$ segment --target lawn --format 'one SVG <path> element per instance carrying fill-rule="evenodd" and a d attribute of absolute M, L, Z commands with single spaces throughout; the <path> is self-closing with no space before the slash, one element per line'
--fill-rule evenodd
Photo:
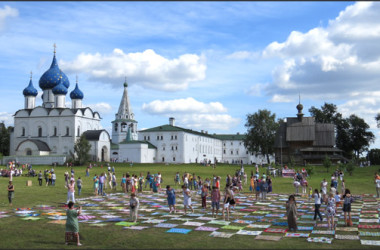
<path fill-rule="evenodd" d="M 168 234 L 166 228 L 149 228 L 141 231 L 133 230 L 126 230 L 109 222 L 105 227 L 95 227 L 85 223 L 80 223 L 80 231 L 84 248 L 202 248 L 224 249 L 261 248 L 316 248 L 320 249 L 327 248 L 371 248 L 371 246 L 362 246 L 358 240 L 334 240 L 332 244 L 312 243 L 307 243 L 305 238 L 284 238 L 277 242 L 273 241 L 254 240 L 254 236 L 234 235 L 230 239 L 209 237 L 209 232 L 193 231 L 187 235 L 179 234 Z M 55 187 L 38 186 L 37 178 L 23 177 L 14 177 L 15 197 L 13 207 L 9 209 L 6 190 L 8 178 L 0 177 L 0 211 L 5 211 L 13 216 L 0 219 L 1 224 L 0 229 L 1 241 L 0 248 L 72 248 L 77 246 L 64 246 L 64 225 L 47 223 L 52 221 L 46 218 L 34 221 L 24 221 L 18 216 L 14 216 L 13 208 L 30 208 L 38 205 L 45 204 L 60 208 L 66 200 L 67 191 L 64 187 L 64 172 L 71 170 L 65 167 L 60 166 L 55 168 L 57 178 Z M 146 175 L 147 171 L 154 173 L 161 172 L 164 180 L 163 186 L 174 184 L 174 177 L 177 170 L 181 174 L 185 172 L 195 173 L 203 178 L 210 177 L 214 174 L 222 177 L 222 186 L 224 185 L 226 175 L 234 173 L 240 167 L 236 165 L 218 165 L 216 169 L 192 164 L 180 165 L 145 164 L 135 164 L 131 167 L 127 164 L 114 164 L 119 183 L 123 173 L 127 172 Z M 352 177 L 345 173 L 346 186 L 354 195 L 361 194 L 375 194 L 373 179 L 374 173 L 380 169 L 377 165 L 372 167 L 356 168 Z M 90 177 L 85 177 L 85 167 L 74 167 L 76 177 L 81 176 L 83 180 L 83 185 L 81 198 L 93 196 L 92 179 L 95 173 L 99 174 L 107 168 L 93 167 L 90 172 Z M 292 179 L 278 177 L 273 179 L 273 192 L 280 194 L 289 194 L 293 192 Z M 319 187 L 321 181 L 324 177 L 329 181 L 333 168 L 328 172 L 322 167 L 316 167 L 314 173 L 309 180 L 309 184 L 313 187 Z M 243 194 L 249 196 L 249 186 L 245 184 Z M 251 170 L 255 169 L 251 166 L 245 166 L 245 171 L 250 175 Z M 45 166 L 34 166 L 33 168 L 39 171 L 48 168 Z M 32 180 L 33 186 L 26 186 L 26 180 Z M 366 238 L 379 241 L 379 237 Z M 120 192 L 121 188 L 119 184 L 116 192 Z M 115 193 L 107 189 L 107 194 Z M 177 198 L 183 196 L 177 192 Z M 260 169 L 260 174 L 264 172 L 264 169 Z M 123 216 L 128 219 L 128 214 Z M 125 198 L 126 203 L 129 198 Z"/>

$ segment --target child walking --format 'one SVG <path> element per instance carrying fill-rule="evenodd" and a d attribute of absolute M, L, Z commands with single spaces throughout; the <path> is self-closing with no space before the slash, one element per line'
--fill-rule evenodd
<path fill-rule="evenodd" d="M 131 193 L 130 204 L 130 220 L 134 222 L 136 222 L 138 218 L 139 199 L 137 198 L 135 193 Z"/>
<path fill-rule="evenodd" d="M 207 200 L 208 192 L 207 184 L 204 184 L 201 190 L 202 206 L 202 207 L 205 211 L 207 208 L 206 209 L 206 204 Z"/>
<path fill-rule="evenodd" d="M 215 213 L 215 217 L 216 219 L 219 210 L 220 204 L 220 190 L 216 187 L 214 185 L 211 193 L 212 207 L 212 216 L 214 219 L 214 213 Z M 216 213 L 214 212 L 216 211 Z"/>
<path fill-rule="evenodd" d="M 176 212 L 175 203 L 175 193 L 174 189 L 171 188 L 170 185 L 167 185 L 166 188 L 167 199 L 169 208 L 169 213 L 174 213 Z"/>

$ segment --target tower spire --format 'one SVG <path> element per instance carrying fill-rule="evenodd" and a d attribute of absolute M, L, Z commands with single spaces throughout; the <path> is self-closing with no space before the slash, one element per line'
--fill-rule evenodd
<path fill-rule="evenodd" d="M 32 80 L 32 76 L 33 74 L 31 70 L 30 75 L 30 80 Z"/>
<path fill-rule="evenodd" d="M 56 44 L 55 42 L 53 46 L 54 48 L 54 56 L 56 53 Z"/>

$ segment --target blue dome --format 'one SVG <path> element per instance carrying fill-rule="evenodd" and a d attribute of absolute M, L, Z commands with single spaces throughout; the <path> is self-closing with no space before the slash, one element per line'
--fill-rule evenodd
<path fill-rule="evenodd" d="M 60 70 L 57 63 L 56 58 L 54 53 L 53 61 L 49 69 L 42 75 L 39 81 L 39 85 L 41 89 L 45 90 L 46 89 L 51 89 L 58 85 L 59 80 L 61 75 L 63 84 L 68 89 L 70 85 L 68 77 L 62 72 Z"/>
<path fill-rule="evenodd" d="M 52 90 L 53 94 L 56 95 L 66 95 L 68 91 L 68 90 L 65 86 L 61 80 L 64 78 L 60 78 L 62 79 L 57 83 L 59 84 L 55 86 Z"/>
<path fill-rule="evenodd" d="M 82 91 L 78 88 L 78 84 L 77 82 L 75 88 L 70 94 L 70 98 L 73 99 L 83 99 L 84 96 Z"/>
<path fill-rule="evenodd" d="M 23 95 L 26 96 L 35 96 L 33 97 L 37 96 L 38 92 L 37 89 L 34 88 L 32 81 L 32 80 L 31 78 L 29 84 L 23 91 Z"/>

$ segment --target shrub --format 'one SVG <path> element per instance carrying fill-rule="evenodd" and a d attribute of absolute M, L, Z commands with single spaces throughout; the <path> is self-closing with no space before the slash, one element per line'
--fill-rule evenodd
<path fill-rule="evenodd" d="M 352 162 L 348 162 L 350 163 L 346 164 L 346 171 L 348 172 L 350 176 L 352 176 L 354 169 L 355 171 L 356 165 Z"/>

